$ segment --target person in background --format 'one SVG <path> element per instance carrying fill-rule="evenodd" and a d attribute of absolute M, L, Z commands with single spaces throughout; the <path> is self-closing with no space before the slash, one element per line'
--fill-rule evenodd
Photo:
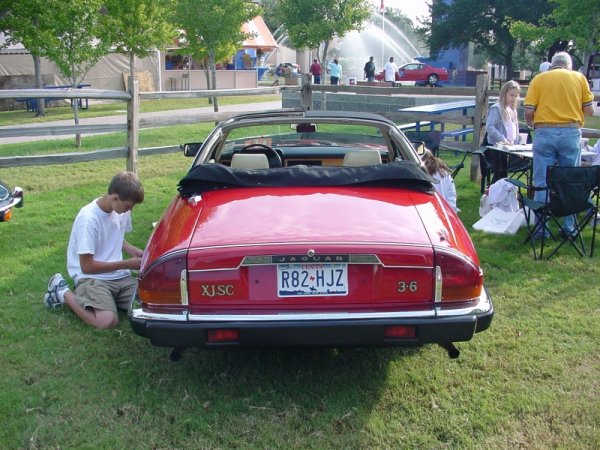
<path fill-rule="evenodd" d="M 546 188 L 546 168 L 551 165 L 568 166 L 576 166 L 580 164 L 581 128 L 584 123 L 584 115 L 594 115 L 593 100 L 594 96 L 584 75 L 572 69 L 572 60 L 567 52 L 558 52 L 552 58 L 550 69 L 537 75 L 532 79 L 525 98 L 525 117 L 527 124 L 535 129 L 535 137 L 533 141 L 533 185 L 538 188 Z M 563 222 L 563 228 L 568 235 L 574 229 L 574 216 L 566 216 Z M 535 191 L 534 200 L 541 202 L 545 202 L 546 191 Z"/>
<path fill-rule="evenodd" d="M 275 71 L 275 75 L 278 77 L 284 76 L 283 75 L 283 64 L 281 63 L 276 67 Z"/>
<path fill-rule="evenodd" d="M 316 84 L 321 84 L 321 78 L 322 68 L 317 59 L 313 59 L 313 63 L 311 64 L 309 72 L 313 77 L 313 83 Z"/>
<path fill-rule="evenodd" d="M 334 59 L 332 63 L 329 64 L 330 75 L 330 79 L 331 85 L 338 85 L 340 81 L 342 74 L 342 67 L 339 63 L 337 59 Z"/>
<path fill-rule="evenodd" d="M 389 82 L 395 82 L 396 78 L 395 77 L 398 70 L 398 68 L 394 62 L 394 58 L 390 57 L 388 62 L 384 65 L 384 81 Z"/>
<path fill-rule="evenodd" d="M 43 302 L 47 308 L 57 308 L 66 303 L 73 312 L 86 323 L 99 329 L 115 328 L 118 324 L 117 308 L 127 309 L 136 288 L 136 281 L 131 275 L 131 270 L 139 270 L 143 251 L 127 242 L 124 237 L 126 233 L 131 231 L 131 210 L 144 199 L 144 190 L 136 174 L 132 172 L 120 172 L 113 177 L 105 194 L 86 205 L 78 213 L 73 224 L 67 251 L 67 270 L 75 285 L 73 292 L 61 274 L 57 273 L 50 278 Z M 123 252 L 127 253 L 131 258 L 123 259 Z"/>
<path fill-rule="evenodd" d="M 452 62 L 449 63 L 448 72 L 451 84 L 453 85 L 456 83 L 457 69 L 454 63 Z"/>
<path fill-rule="evenodd" d="M 375 75 L 376 67 L 374 61 L 374 57 L 370 55 L 369 61 L 366 62 L 364 68 L 364 74 L 365 80 L 366 78 L 368 82 L 374 82 L 375 80 Z"/>
<path fill-rule="evenodd" d="M 520 86 L 517 82 L 512 80 L 505 83 L 501 88 L 498 102 L 494 103 L 488 111 L 486 122 L 486 128 L 488 144 L 493 145 L 500 145 L 504 144 L 513 145 L 519 143 L 519 125 L 517 113 L 517 109 L 519 100 Z M 488 151 L 490 163 L 492 166 L 493 173 L 492 184 L 499 180 L 508 176 L 508 161 L 507 154 L 499 151 Z"/>
<path fill-rule="evenodd" d="M 539 72 L 545 72 L 550 69 L 551 64 L 545 57 L 544 59 L 540 64 L 539 68 Z"/>
<path fill-rule="evenodd" d="M 456 190 L 453 179 L 452 179 L 450 170 L 447 165 L 442 159 L 435 157 L 431 151 L 427 149 L 422 156 L 422 160 L 429 174 L 435 181 L 433 186 L 437 193 L 441 195 L 448 203 L 452 207 L 454 211 L 458 212 L 457 203 L 457 197 Z"/>

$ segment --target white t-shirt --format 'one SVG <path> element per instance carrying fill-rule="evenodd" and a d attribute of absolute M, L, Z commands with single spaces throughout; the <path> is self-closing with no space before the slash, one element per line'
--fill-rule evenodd
<path fill-rule="evenodd" d="M 130 210 L 120 215 L 114 211 L 106 214 L 97 204 L 97 199 L 82 208 L 79 212 L 73 224 L 67 251 L 67 268 L 70 276 L 76 283 L 79 277 L 112 280 L 120 279 L 130 275 L 130 271 L 126 269 L 97 274 L 86 274 L 82 272 L 79 259 L 80 254 L 92 254 L 97 261 L 110 262 L 123 260 L 122 251 L 125 233 L 132 230 Z"/>
<path fill-rule="evenodd" d="M 396 73 L 398 69 L 395 63 L 388 61 L 384 66 L 384 80 L 387 81 L 395 81 L 395 73 Z"/>
<path fill-rule="evenodd" d="M 518 142 L 519 131 L 518 124 L 516 116 L 514 121 L 510 120 L 503 120 L 503 124 L 506 132 L 506 137 L 508 141 L 513 142 Z M 515 113 L 507 107 L 507 114 L 509 117 Z"/>
<path fill-rule="evenodd" d="M 456 189 L 452 178 L 449 172 L 442 176 L 439 171 L 434 174 L 430 176 L 438 182 L 433 183 L 434 188 L 448 203 L 455 211 L 459 211 L 457 207 L 457 198 Z"/>

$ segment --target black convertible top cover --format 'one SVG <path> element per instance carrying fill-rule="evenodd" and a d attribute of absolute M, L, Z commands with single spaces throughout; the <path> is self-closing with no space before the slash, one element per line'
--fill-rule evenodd
<path fill-rule="evenodd" d="M 426 192 L 431 191 L 433 179 L 416 163 L 408 161 L 400 161 L 385 164 L 357 167 L 319 166 L 310 166 L 298 165 L 289 167 L 265 169 L 235 169 L 219 164 L 201 164 L 192 168 L 184 178 L 180 180 L 178 189 L 182 197 L 186 197 L 217 189 L 237 187 L 315 186 L 378 186 L 401 187 Z"/>

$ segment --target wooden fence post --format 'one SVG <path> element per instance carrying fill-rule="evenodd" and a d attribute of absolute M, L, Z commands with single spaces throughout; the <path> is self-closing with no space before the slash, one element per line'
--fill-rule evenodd
<path fill-rule="evenodd" d="M 138 152 L 139 142 L 138 138 L 139 130 L 139 121 L 140 117 L 139 108 L 140 101 L 139 92 L 139 83 L 137 77 L 128 77 L 128 89 L 131 95 L 129 102 L 128 100 L 127 117 L 128 149 L 129 153 L 127 163 L 127 170 L 137 174 L 138 168 Z"/>
<path fill-rule="evenodd" d="M 301 100 L 301 104 L 304 111 L 311 111 L 313 108 L 312 89 L 311 78 L 311 74 L 302 74 Z"/>
<path fill-rule="evenodd" d="M 472 150 L 476 150 L 481 144 L 485 132 L 484 129 L 484 123 L 487 116 L 489 99 L 488 96 L 488 90 L 489 76 L 486 74 L 478 74 L 476 79 L 475 104 L 473 130 L 473 145 Z M 470 180 L 474 181 L 478 179 L 479 171 L 479 158 L 471 158 L 470 176 Z"/>

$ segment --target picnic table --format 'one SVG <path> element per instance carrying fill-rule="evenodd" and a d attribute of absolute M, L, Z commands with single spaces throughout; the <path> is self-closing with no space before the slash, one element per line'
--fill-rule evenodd
<path fill-rule="evenodd" d="M 461 101 L 456 101 L 403 108 L 399 109 L 398 112 L 410 114 L 421 113 L 437 115 L 442 115 L 449 112 L 462 111 L 463 116 L 468 116 L 468 110 L 475 108 L 475 100 L 463 100 Z M 430 130 L 434 130 L 437 123 L 439 123 L 442 137 L 454 137 L 456 141 L 460 136 L 464 142 L 467 135 L 473 133 L 473 128 L 463 124 L 462 129 L 447 131 L 445 129 L 445 123 L 442 121 L 427 121 L 426 126 L 428 126 Z M 417 121 L 416 130 L 420 132 L 421 126 L 420 121 Z"/>
<path fill-rule="evenodd" d="M 522 166 L 528 168 L 526 169 L 526 174 L 528 182 L 531 183 L 533 179 L 533 144 L 529 143 L 530 144 L 504 145 L 489 145 L 484 148 L 487 150 L 494 151 L 503 153 L 512 157 L 520 159 L 529 163 Z M 587 150 L 582 150 L 580 156 L 592 156 L 595 154 Z M 491 172 L 488 171 L 486 176 L 487 180 L 487 184 L 489 184 L 491 176 Z M 484 184 L 482 179 L 482 194 L 484 189 Z"/>
<path fill-rule="evenodd" d="M 21 102 L 25 102 L 27 111 L 37 112 L 37 98 L 19 98 L 15 101 Z M 85 98 L 85 99 L 78 98 L 76 99 L 70 99 L 71 105 L 73 107 L 73 101 L 77 100 L 79 109 L 89 109 L 89 99 Z M 70 85 L 54 85 L 50 86 L 44 85 L 42 89 L 69 89 L 73 87 Z M 44 105 L 48 107 L 48 103 L 52 101 L 61 100 L 60 98 L 44 98 Z M 79 84 L 76 89 L 81 89 L 85 87 L 90 87 L 92 84 Z"/>

